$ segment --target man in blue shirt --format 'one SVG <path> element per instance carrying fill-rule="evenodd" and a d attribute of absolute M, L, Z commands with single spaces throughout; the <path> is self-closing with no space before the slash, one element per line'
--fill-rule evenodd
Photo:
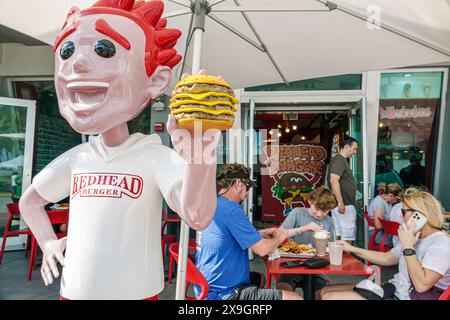
<path fill-rule="evenodd" d="M 250 247 L 257 255 L 264 256 L 275 250 L 277 246 L 290 236 L 297 233 L 295 229 L 287 230 L 282 228 L 276 229 L 275 228 L 262 230 L 258 232 L 250 222 L 241 206 L 248 194 L 248 189 L 257 185 L 250 178 L 250 169 L 240 164 L 232 164 L 224 166 L 217 179 L 217 189 L 219 193 L 215 215 L 213 220 L 207 228 L 197 233 L 197 246 L 196 265 L 208 281 L 209 287 L 208 300 L 273 300 L 302 299 L 297 293 L 275 289 L 267 289 L 263 288 L 265 281 L 264 276 L 258 273 L 250 273 L 248 250 Z M 198 297 L 199 288 L 195 287 L 194 291 Z"/>

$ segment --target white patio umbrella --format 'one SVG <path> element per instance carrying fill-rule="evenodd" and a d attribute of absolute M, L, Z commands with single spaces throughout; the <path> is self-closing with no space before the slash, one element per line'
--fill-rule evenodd
<path fill-rule="evenodd" d="M 206 18 L 201 67 L 207 69 L 210 74 L 221 74 L 235 89 L 258 85 L 292 81 L 341 74 L 410 66 L 437 64 L 450 65 L 450 0 L 335 0 L 328 2 L 321 0 L 209 0 L 210 11 Z M 24 0 L 18 1 L 0 0 L 0 24 L 38 39 L 49 44 L 53 43 L 65 20 L 68 9 L 74 5 L 83 8 L 91 6 L 96 0 Z M 192 10 L 190 0 L 163 0 L 165 4 L 165 16 L 169 19 L 168 27 L 181 29 L 184 33 L 175 49 L 184 54 Z M 189 47 L 184 71 L 190 72 L 192 66 L 193 46 Z M 381 25 L 380 29 L 369 21 Z M 177 76 L 183 72 L 178 68 Z M 231 31 L 239 33 L 241 37 Z"/>
<path fill-rule="evenodd" d="M 175 48 L 184 55 L 183 65 L 176 70 L 178 78 L 183 72 L 196 72 L 201 68 L 207 69 L 210 74 L 221 75 L 235 88 L 245 87 L 342 74 L 419 65 L 450 64 L 450 6 L 448 0 L 335 0 L 331 2 L 319 0 L 203 0 L 165 0 L 166 7 L 164 16 L 168 19 L 168 27 L 181 29 L 184 33 Z M 96 0 L 22 0 L 18 3 L 7 0 L 0 0 L 0 23 L 45 42 L 52 44 L 64 21 L 67 9 L 74 4 L 84 9 Z M 181 300 L 184 296 L 189 228 L 183 222 L 182 227 L 176 298 Z"/>
<path fill-rule="evenodd" d="M 20 156 L 0 163 L 0 168 L 7 169 L 17 170 L 19 167 L 23 167 L 24 163 L 24 159 L 23 155 Z"/>

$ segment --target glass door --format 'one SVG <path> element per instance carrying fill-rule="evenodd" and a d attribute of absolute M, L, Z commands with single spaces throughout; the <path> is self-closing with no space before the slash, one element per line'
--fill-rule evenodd
<path fill-rule="evenodd" d="M 370 191 L 368 175 L 369 173 L 368 169 L 367 126 L 367 111 L 365 97 L 356 103 L 355 107 L 350 110 L 349 119 L 349 130 L 350 136 L 356 139 L 359 143 L 357 153 L 351 160 L 351 165 L 357 184 L 356 202 L 358 211 L 357 226 L 356 244 L 361 247 L 364 247 L 368 245 L 367 232 L 367 225 L 363 216 L 362 213 L 367 210 L 370 198 Z"/>
<path fill-rule="evenodd" d="M 4 98 L 0 98 L 0 237 L 3 237 L 5 225 L 8 218 L 6 207 L 6 203 L 18 202 L 23 192 L 31 183 L 35 121 L 36 110 L 34 101 L 17 99 Z M 15 237 L 8 237 L 6 245 L 7 250 L 24 248 L 26 241 L 26 236 L 17 236 Z M 11 228 L 13 230 L 26 227 L 23 221 L 19 220 L 13 220 Z"/>

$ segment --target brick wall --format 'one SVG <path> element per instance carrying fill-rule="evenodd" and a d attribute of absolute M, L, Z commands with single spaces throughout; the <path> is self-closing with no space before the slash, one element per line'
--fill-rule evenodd
<path fill-rule="evenodd" d="M 36 174 L 40 171 L 53 160 L 66 151 L 81 143 L 81 135 L 72 129 L 65 119 L 60 116 L 50 116 L 39 114 L 37 122 L 36 158 L 34 174 Z"/>

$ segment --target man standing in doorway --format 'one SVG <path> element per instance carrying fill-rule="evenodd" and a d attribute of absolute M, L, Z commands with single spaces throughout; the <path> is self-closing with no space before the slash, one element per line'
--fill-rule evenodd
<path fill-rule="evenodd" d="M 351 243 L 355 240 L 356 232 L 356 182 L 348 161 L 357 152 L 358 144 L 357 140 L 346 135 L 339 145 L 339 153 L 330 161 L 328 173 L 329 175 L 328 180 L 332 190 L 338 201 L 338 207 L 332 210 L 332 216 L 335 226 L 336 236 Z"/>

